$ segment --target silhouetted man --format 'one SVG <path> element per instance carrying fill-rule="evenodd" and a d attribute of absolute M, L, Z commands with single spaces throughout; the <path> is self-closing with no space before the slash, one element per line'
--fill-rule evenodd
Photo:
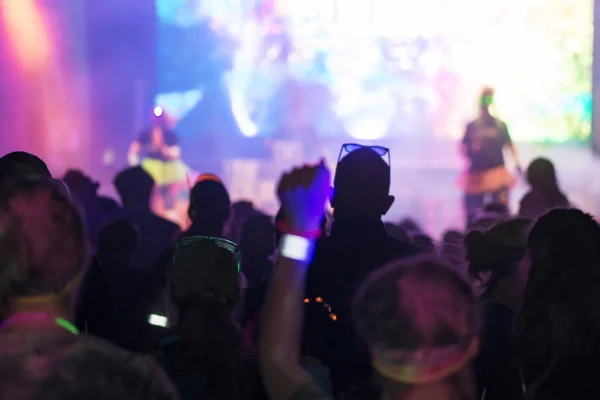
<path fill-rule="evenodd" d="M 132 220 L 138 228 L 140 233 L 140 249 L 133 263 L 134 267 L 142 269 L 153 269 L 160 255 L 173 244 L 180 230 L 176 224 L 158 216 L 151 211 L 150 204 L 151 197 L 154 186 L 154 182 L 150 175 L 140 167 L 133 167 L 120 172 L 115 178 L 113 183 L 120 196 L 123 207 L 124 215 Z"/>
<path fill-rule="evenodd" d="M 307 292 L 309 297 L 321 297 L 325 303 L 329 304 L 337 317 L 335 322 L 328 318 L 314 317 L 308 312 L 305 334 L 305 355 L 318 358 L 331 369 L 334 390 L 337 394 L 355 390 L 364 391 L 367 397 L 370 390 L 372 374 L 367 349 L 355 332 L 351 314 L 351 304 L 357 287 L 369 273 L 395 258 L 411 256 L 418 252 L 416 247 L 389 236 L 381 219 L 388 212 L 395 199 L 389 194 L 390 184 L 390 167 L 382 157 L 390 154 L 389 150 L 381 147 L 366 147 L 346 144 L 343 148 L 351 153 L 339 161 L 335 177 L 331 204 L 334 209 L 334 219 L 330 236 L 319 241 L 307 281 Z"/>

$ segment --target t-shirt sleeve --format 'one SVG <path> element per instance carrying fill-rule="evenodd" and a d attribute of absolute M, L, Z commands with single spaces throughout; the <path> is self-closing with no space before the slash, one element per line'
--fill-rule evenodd
<path fill-rule="evenodd" d="M 313 383 L 308 385 L 303 386 L 294 392 L 290 400 L 333 400 L 333 398 L 329 396 L 323 391 L 319 388 L 319 386 Z"/>

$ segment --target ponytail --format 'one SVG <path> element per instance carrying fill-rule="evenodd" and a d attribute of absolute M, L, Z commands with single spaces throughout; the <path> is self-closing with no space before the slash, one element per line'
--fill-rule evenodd
<path fill-rule="evenodd" d="M 195 298 L 180 308 L 180 344 L 175 359 L 174 367 L 178 370 L 200 369 L 205 378 L 205 391 L 209 398 L 218 400 L 239 399 L 246 398 L 247 389 L 244 358 L 241 344 L 242 336 L 239 328 L 234 319 L 236 304 L 232 300 L 217 296 L 212 293 L 206 293 L 205 295 Z"/>

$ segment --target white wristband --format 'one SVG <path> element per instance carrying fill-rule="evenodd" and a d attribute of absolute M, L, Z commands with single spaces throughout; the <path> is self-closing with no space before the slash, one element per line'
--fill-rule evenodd
<path fill-rule="evenodd" d="M 311 240 L 303 237 L 290 234 L 284 234 L 281 241 L 279 252 L 280 252 L 280 256 L 302 262 L 310 262 L 313 256 L 314 242 Z"/>

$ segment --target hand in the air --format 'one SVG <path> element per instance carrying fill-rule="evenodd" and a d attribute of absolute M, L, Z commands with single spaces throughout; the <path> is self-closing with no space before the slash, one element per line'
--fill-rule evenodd
<path fill-rule="evenodd" d="M 317 166 L 303 166 L 283 175 L 278 185 L 278 195 L 286 217 L 286 224 L 296 232 L 313 232 L 319 229 L 323 216 L 324 208 L 330 192 L 330 172 L 323 160 Z"/>

